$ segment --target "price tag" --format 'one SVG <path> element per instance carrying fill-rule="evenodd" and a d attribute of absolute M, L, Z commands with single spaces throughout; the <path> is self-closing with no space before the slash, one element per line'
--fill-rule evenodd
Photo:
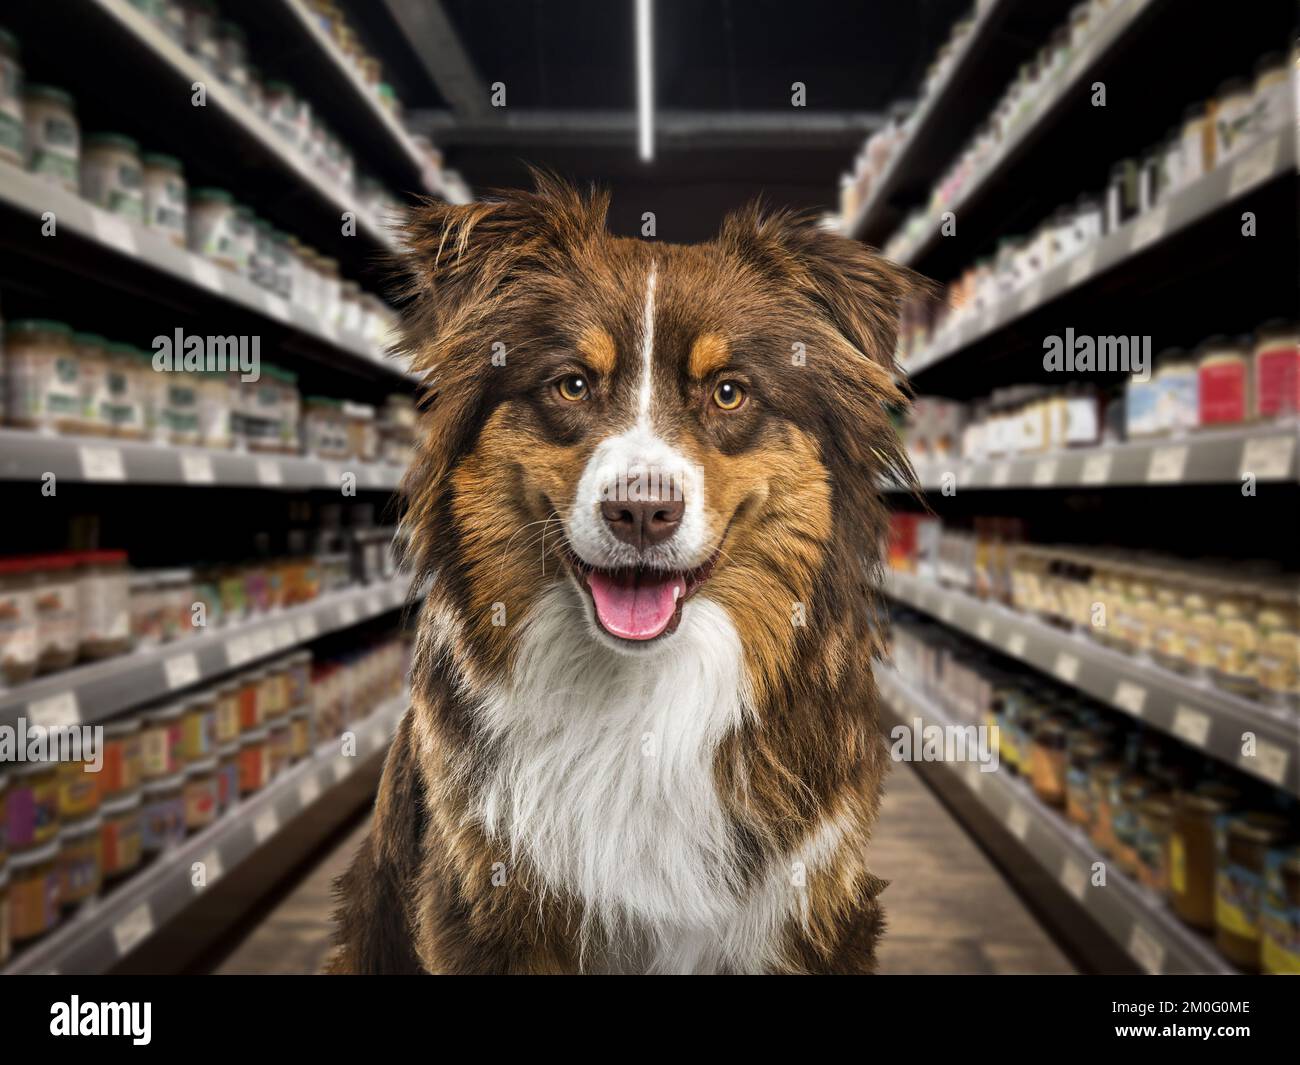
<path fill-rule="evenodd" d="M 299 786 L 298 791 L 299 802 L 303 807 L 307 807 L 316 801 L 320 794 L 320 787 L 318 777 L 313 774 L 304 779 Z"/>
<path fill-rule="evenodd" d="M 1284 783 L 1289 762 L 1289 753 L 1285 748 L 1261 739 L 1256 739 L 1255 756 L 1240 755 L 1238 761 L 1239 766 L 1244 770 L 1280 786 Z"/>
<path fill-rule="evenodd" d="M 993 639 L 994 627 L 992 620 L 986 617 L 979 619 L 976 626 L 976 633 L 979 638 L 985 642 L 989 642 Z"/>
<path fill-rule="evenodd" d="M 139 254 L 132 226 L 124 218 L 96 208 L 91 208 L 92 227 L 96 237 L 100 242 L 110 246 L 123 253 L 133 257 Z"/>
<path fill-rule="evenodd" d="M 1059 652 L 1054 663 L 1054 672 L 1057 677 L 1069 685 L 1075 683 L 1080 665 L 1079 659 L 1075 656 L 1066 652 Z"/>
<path fill-rule="evenodd" d="M 192 452 L 180 452 L 180 461 L 182 480 L 187 484 L 215 484 L 215 475 L 211 457 L 205 454 Z"/>
<path fill-rule="evenodd" d="M 1112 455 L 1108 452 L 1088 456 L 1084 462 L 1081 473 L 1081 483 L 1085 485 L 1103 485 L 1108 482 L 1112 463 Z"/>
<path fill-rule="evenodd" d="M 1229 181 L 1228 198 L 1234 198 L 1264 181 L 1272 174 L 1276 164 L 1280 145 L 1280 137 L 1274 136 L 1267 141 L 1251 149 L 1238 161 L 1233 165 Z"/>
<path fill-rule="evenodd" d="M 205 874 L 206 886 L 210 886 L 224 875 L 224 868 L 219 850 L 213 849 L 200 860 L 205 868 Z"/>
<path fill-rule="evenodd" d="M 270 487 L 275 487 L 283 485 L 283 476 L 280 464 L 277 460 L 264 458 L 256 460 L 256 474 L 258 483 L 263 486 Z"/>
<path fill-rule="evenodd" d="M 27 703 L 27 716 L 29 723 L 47 728 L 64 727 L 80 723 L 80 713 L 76 691 L 66 690 L 34 701 Z"/>
<path fill-rule="evenodd" d="M 1025 313 L 1039 303 L 1041 299 L 1043 286 L 1041 278 L 1031 284 L 1023 291 L 1018 304 L 1020 313 Z"/>
<path fill-rule="evenodd" d="M 114 925 L 112 934 L 119 958 L 125 956 L 151 934 L 154 930 L 154 923 L 150 905 L 143 902 Z"/>
<path fill-rule="evenodd" d="M 1007 650 L 1010 655 L 1014 657 L 1023 657 L 1025 652 L 1027 641 L 1025 634 L 1018 632 L 1014 632 L 1009 637 L 1007 641 Z"/>
<path fill-rule="evenodd" d="M 1188 452 L 1187 446 L 1158 447 L 1152 451 L 1147 472 L 1147 483 L 1177 483 L 1183 479 Z"/>
<path fill-rule="evenodd" d="M 119 448 L 83 445 L 78 448 L 83 478 L 88 481 L 107 482 L 125 482 L 126 476 L 122 454 Z"/>
<path fill-rule="evenodd" d="M 169 690 L 174 690 L 192 685 L 198 682 L 200 678 L 200 669 L 195 655 L 191 652 L 165 659 L 163 664 L 166 683 Z"/>
<path fill-rule="evenodd" d="M 1130 935 L 1128 950 L 1134 960 L 1150 975 L 1158 975 L 1162 973 L 1165 954 L 1165 948 L 1142 924 L 1135 924 Z"/>
<path fill-rule="evenodd" d="M 275 643 L 277 649 L 284 649 L 293 646 L 298 642 L 294 627 L 292 624 L 286 621 L 278 624 L 275 629 Z"/>
<path fill-rule="evenodd" d="M 332 487 L 337 487 L 341 486 L 342 478 L 342 473 L 341 468 L 336 465 L 326 463 L 322 465 L 322 483 L 327 486 Z"/>
<path fill-rule="evenodd" d="M 250 639 L 247 635 L 234 637 L 227 641 L 225 649 L 228 665 L 232 668 L 236 668 L 256 657 L 256 652 Z"/>
<path fill-rule="evenodd" d="M 339 606 L 338 611 L 339 627 L 347 627 L 356 623 L 358 617 L 357 610 L 355 603 L 347 602 Z"/>
<path fill-rule="evenodd" d="M 289 307 L 283 299 L 270 293 L 263 292 L 262 297 L 262 305 L 268 315 L 282 321 L 288 321 L 290 317 Z"/>
<path fill-rule="evenodd" d="M 1070 858 L 1066 858 L 1062 865 L 1059 876 L 1060 883 L 1077 901 L 1083 901 L 1088 884 L 1088 870 L 1077 862 Z"/>
<path fill-rule="evenodd" d="M 1165 231 L 1167 218 L 1167 204 L 1162 203 L 1139 216 L 1134 225 L 1132 238 L 1130 244 L 1130 254 L 1136 254 L 1162 237 Z"/>
<path fill-rule="evenodd" d="M 315 614 L 308 614 L 296 619 L 295 625 L 298 642 L 307 642 L 315 639 L 318 634 L 318 628 Z"/>
<path fill-rule="evenodd" d="M 383 611 L 383 606 L 379 594 L 368 594 L 365 600 L 365 611 L 371 615 L 377 615 Z"/>
<path fill-rule="evenodd" d="M 984 783 L 983 778 L 984 774 L 980 770 L 979 766 L 972 764 L 966 774 L 966 779 L 968 786 L 973 793 L 978 794 L 982 794 Z"/>
<path fill-rule="evenodd" d="M 347 757 L 340 756 L 333 762 L 334 770 L 334 778 L 336 782 L 343 779 L 351 773 L 355 759 Z"/>
<path fill-rule="evenodd" d="M 1023 842 L 1027 836 L 1030 823 L 1030 815 L 1028 809 L 1016 802 L 1010 809 L 1007 820 L 1007 826 L 1012 835 Z"/>
<path fill-rule="evenodd" d="M 1078 285 L 1092 273 L 1096 259 L 1097 251 L 1095 246 L 1077 254 L 1072 260 L 1067 273 L 1066 284 L 1070 287 Z"/>
<path fill-rule="evenodd" d="M 1051 486 L 1055 480 L 1057 469 L 1057 460 L 1052 458 L 1038 460 L 1035 466 L 1032 479 L 1033 485 L 1037 487 Z"/>
<path fill-rule="evenodd" d="M 1142 716 L 1147 696 L 1147 691 L 1143 686 L 1122 679 L 1118 684 L 1112 701 L 1115 705 L 1135 716 Z"/>
<path fill-rule="evenodd" d="M 384 482 L 384 469 L 376 465 L 368 465 L 363 468 L 365 480 L 368 485 L 374 487 L 381 486 Z"/>
<path fill-rule="evenodd" d="M 1287 478 L 1290 473 L 1295 445 L 1294 436 L 1281 435 L 1270 437 L 1249 439 L 1244 443 L 1240 467 L 1239 476 L 1250 474 L 1261 480 L 1278 480 Z"/>
<path fill-rule="evenodd" d="M 1176 709 L 1172 724 L 1172 731 L 1178 737 L 1193 746 L 1204 747 L 1211 725 L 1211 720 L 1208 714 L 1180 704 Z"/>
<path fill-rule="evenodd" d="M 262 844 L 279 830 L 279 819 L 275 809 L 271 807 L 263 811 L 254 819 L 253 826 L 254 837 L 258 845 Z"/>
<path fill-rule="evenodd" d="M 1010 480 L 1012 467 L 1010 463 L 1004 462 L 995 465 L 992 471 L 991 480 L 992 485 L 998 487 L 1006 486 Z"/>
<path fill-rule="evenodd" d="M 257 630 L 250 635 L 249 639 L 253 652 L 253 657 L 264 657 L 274 653 L 277 648 L 273 629 L 268 626 Z"/>
<path fill-rule="evenodd" d="M 202 287 L 224 294 L 224 285 L 220 268 L 207 260 L 197 255 L 191 255 L 189 259 L 191 276 L 196 283 Z"/>
<path fill-rule="evenodd" d="M 955 611 L 954 604 L 950 601 L 945 601 L 942 605 L 940 611 L 940 616 L 943 621 L 950 624 L 953 622 Z"/>

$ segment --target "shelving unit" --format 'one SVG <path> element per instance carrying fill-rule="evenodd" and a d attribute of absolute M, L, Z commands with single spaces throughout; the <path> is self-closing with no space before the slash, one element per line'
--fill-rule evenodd
<path fill-rule="evenodd" d="M 285 771 L 261 791 L 244 800 L 209 827 L 156 858 L 151 865 L 102 898 L 91 901 L 46 938 L 17 954 L 2 974 L 92 974 L 105 972 L 177 917 L 205 890 L 210 888 L 259 851 L 276 847 L 283 833 L 291 830 L 294 821 L 351 775 L 364 759 L 386 747 L 408 704 L 405 693 L 381 705 L 367 719 L 348 730 L 355 736 L 355 753 L 343 754 L 339 739 L 323 743 L 311 757 Z M 204 864 L 204 887 L 194 886 L 194 863 Z"/>
<path fill-rule="evenodd" d="M 1094 698 L 1225 763 L 1296 795 L 1300 795 L 1300 729 L 1293 714 L 1272 710 L 1143 661 L 1109 649 L 1085 637 L 1050 626 L 1002 607 L 903 573 L 892 572 L 883 589 L 890 598 L 936 618 L 945 625 Z M 1253 756 L 1243 756 L 1243 738 L 1247 732 L 1257 737 Z"/>
<path fill-rule="evenodd" d="M 388 582 L 353 587 L 324 595 L 310 603 L 257 617 L 197 635 L 51 674 L 0 692 L 0 724 L 12 725 L 23 716 L 29 725 L 60 726 L 97 723 L 130 708 L 212 681 L 224 674 L 307 643 L 329 633 L 344 630 L 402 608 L 409 602 L 409 580 L 402 576 Z"/>
<path fill-rule="evenodd" d="M 1105 859 L 1079 830 L 1038 800 L 1024 784 L 1001 770 L 984 773 L 976 763 L 938 762 L 926 764 L 961 781 L 971 802 L 979 805 L 1020 844 L 1024 860 L 1035 865 L 1062 887 L 1147 974 L 1230 974 L 1234 972 L 1205 938 L 1181 924 L 1162 903 Z M 894 670 L 878 669 L 877 678 L 884 701 L 895 722 L 910 726 L 918 717 L 924 725 L 950 726 L 958 723 L 945 710 L 904 682 Z M 1095 862 L 1105 862 L 1107 876 L 1105 886 L 1094 886 L 1092 873 Z"/>

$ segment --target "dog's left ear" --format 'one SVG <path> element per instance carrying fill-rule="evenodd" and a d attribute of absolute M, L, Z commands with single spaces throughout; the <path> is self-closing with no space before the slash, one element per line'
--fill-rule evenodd
<path fill-rule="evenodd" d="M 788 211 L 765 212 L 757 203 L 725 219 L 717 242 L 757 270 L 789 284 L 818 309 L 842 337 L 877 366 L 892 372 L 901 304 L 910 294 L 926 290 L 927 284 L 917 274 L 882 257 L 865 245 L 830 231 L 813 218 Z"/>

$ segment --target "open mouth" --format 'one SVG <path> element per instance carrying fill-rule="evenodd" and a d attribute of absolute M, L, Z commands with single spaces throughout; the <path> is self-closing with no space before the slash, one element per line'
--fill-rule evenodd
<path fill-rule="evenodd" d="M 683 605 L 710 577 L 718 557 L 717 552 L 702 566 L 686 571 L 673 571 L 637 566 L 608 569 L 594 567 L 581 560 L 571 549 L 566 549 L 566 556 L 580 584 L 592 598 L 598 623 L 604 631 L 615 638 L 631 641 L 649 641 L 675 631 L 680 623 Z"/>

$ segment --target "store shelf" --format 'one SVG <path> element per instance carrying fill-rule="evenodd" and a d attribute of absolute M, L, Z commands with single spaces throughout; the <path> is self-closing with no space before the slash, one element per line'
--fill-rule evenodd
<path fill-rule="evenodd" d="M 311 191 L 322 206 L 334 212 L 336 219 L 344 212 L 354 212 L 358 222 L 358 233 L 381 249 L 396 250 L 396 240 L 382 222 L 359 211 L 354 198 L 313 170 L 306 159 L 286 146 L 265 120 L 251 109 L 231 88 L 214 78 L 206 68 L 171 39 L 146 15 L 126 0 L 85 0 L 104 14 L 142 50 L 165 65 L 187 92 L 193 83 L 200 81 L 207 89 L 207 107 L 217 109 L 233 123 L 247 146 L 269 160 L 301 186 Z"/>
<path fill-rule="evenodd" d="M 953 357 L 1010 325 L 1113 270 L 1141 272 L 1152 248 L 1220 212 L 1259 187 L 1275 179 L 1296 173 L 1296 131 L 1290 127 L 1263 140 L 1231 163 L 1215 169 L 1144 214 L 1139 215 L 1067 261 L 1045 272 L 1039 279 L 976 316 L 971 316 L 931 349 L 908 361 L 904 368 L 912 378 L 938 363 Z"/>
<path fill-rule="evenodd" d="M 950 773 L 965 786 L 970 796 L 1022 846 L 1025 858 L 1041 867 L 1045 874 L 1057 880 L 1069 894 L 1143 970 L 1151 974 L 1231 974 L 1235 972 L 1205 938 L 1181 924 L 1160 899 L 1131 880 L 1095 849 L 1086 836 L 1034 796 L 1030 789 L 1001 770 L 985 774 L 975 762 L 932 762 L 939 771 Z M 934 702 L 912 688 L 895 670 L 878 666 L 876 673 L 881 695 L 897 721 L 910 726 L 917 717 L 926 725 L 962 725 Z M 1107 877 L 1104 887 L 1092 884 L 1094 862 L 1105 862 Z"/>
<path fill-rule="evenodd" d="M 1043 93 L 1035 103 L 1033 111 L 1023 119 L 994 156 L 988 159 L 981 171 L 969 180 L 960 194 L 930 216 L 922 233 L 910 246 L 899 251 L 895 257 L 904 264 L 917 267 L 942 238 L 940 228 L 942 212 L 951 212 L 959 216 L 993 184 L 1012 182 L 1011 172 L 1017 161 L 1034 145 L 1044 130 L 1057 122 L 1061 113 L 1084 93 L 1095 72 L 1106 60 L 1108 53 L 1135 30 L 1147 10 L 1163 4 L 1165 0 L 1121 0 L 1106 16 L 1102 25 L 1070 63 L 1051 91 Z"/>
<path fill-rule="evenodd" d="M 1293 421 L 1263 424 L 1240 430 L 1208 431 L 1177 438 L 1165 437 L 1105 446 L 1052 452 L 1037 456 L 987 461 L 935 460 L 916 463 L 915 471 L 924 491 L 943 491 L 945 477 L 956 477 L 949 485 L 957 490 L 992 490 L 1096 488 L 1138 485 L 1218 484 L 1241 485 L 1244 474 L 1253 473 L 1257 482 L 1300 483 L 1300 461 L 1296 461 L 1300 438 L 1300 425 Z M 894 482 L 883 485 L 886 492 L 910 491 Z"/>
<path fill-rule="evenodd" d="M 312 343 L 327 346 L 331 354 L 350 361 L 349 368 L 405 377 L 401 365 L 362 337 L 337 329 L 291 301 L 282 299 L 250 281 L 172 243 L 169 238 L 157 230 L 133 224 L 23 170 L 0 161 L 0 210 L 13 212 L 11 235 L 20 226 L 29 226 L 33 241 L 40 241 L 42 254 L 66 257 L 70 266 L 79 270 L 84 264 L 84 241 L 115 256 L 114 270 L 107 275 L 110 283 L 125 282 L 134 272 L 159 300 L 173 294 L 182 301 L 195 298 L 212 301 L 218 310 L 224 303 L 234 305 L 279 328 L 292 331 Z M 57 219 L 57 238 L 44 240 L 39 234 L 47 211 Z"/>
<path fill-rule="evenodd" d="M 408 601 L 409 582 L 403 575 L 392 580 L 329 593 L 312 602 L 151 648 L 141 648 L 120 656 L 58 672 L 0 692 L 0 725 L 14 725 L 20 716 L 30 725 L 77 725 L 101 721 L 130 708 L 211 681 L 224 674 L 303 645 L 328 633 L 343 630 L 403 607 Z"/>
<path fill-rule="evenodd" d="M 93 974 L 105 972 L 179 914 L 203 891 L 209 888 L 260 849 L 276 846 L 277 837 L 322 796 L 345 780 L 366 757 L 386 747 L 409 702 L 405 694 L 384 703 L 369 716 L 349 730 L 356 736 L 355 755 L 344 756 L 338 739 L 322 744 L 310 758 L 288 769 L 261 791 L 243 800 L 214 824 L 158 858 L 151 865 L 99 900 L 92 900 L 45 939 L 18 954 L 4 970 L 3 974 Z M 193 865 L 201 861 L 205 870 L 205 887 L 194 887 Z"/>
<path fill-rule="evenodd" d="M 253 487 L 281 490 L 340 489 L 347 474 L 354 476 L 356 490 L 394 491 L 400 484 L 404 468 L 392 464 L 321 460 L 315 458 L 184 447 L 97 437 L 49 435 L 19 429 L 0 429 L 0 481 L 39 481 L 52 473 L 57 480 L 79 483 Z"/>
<path fill-rule="evenodd" d="M 1093 641 L 1014 612 L 998 604 L 984 601 L 908 574 L 891 571 L 882 588 L 889 597 L 940 620 L 944 624 L 1097 699 L 1210 756 L 1295 795 L 1300 795 L 1300 725 L 1296 718 L 1200 684 L 1158 666 L 1103 647 Z M 1248 732 L 1256 737 L 1255 754 L 1243 755 L 1243 736 Z"/>

